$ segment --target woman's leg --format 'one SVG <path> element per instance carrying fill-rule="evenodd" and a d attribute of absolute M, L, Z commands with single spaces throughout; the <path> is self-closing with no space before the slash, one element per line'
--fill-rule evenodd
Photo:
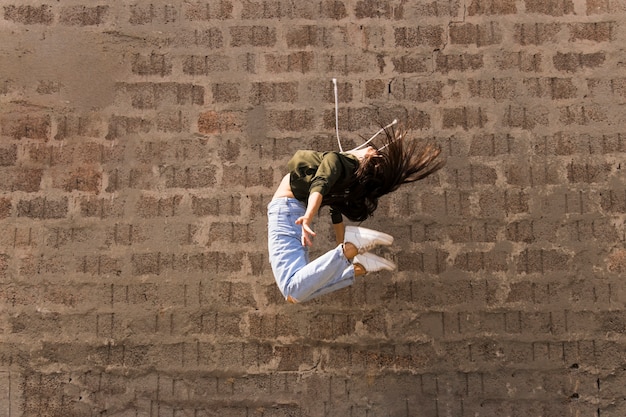
<path fill-rule="evenodd" d="M 294 199 L 283 197 L 273 199 L 268 206 L 268 249 L 270 262 L 277 285 L 285 297 L 289 295 L 287 290 L 291 276 L 308 264 L 308 248 L 302 245 L 300 241 L 300 226 L 295 224 L 296 219 L 305 212 L 304 204 Z"/>
<path fill-rule="evenodd" d="M 299 302 L 307 301 L 320 295 L 328 293 L 353 284 L 355 276 L 354 269 L 351 263 L 344 255 L 342 244 L 314 260 L 298 271 L 291 277 L 287 289 L 292 298 L 295 298 Z"/>
<path fill-rule="evenodd" d="M 271 266 L 278 286 L 281 291 L 286 298 L 290 297 L 298 301 L 305 301 L 319 295 L 345 287 L 353 283 L 355 274 L 353 266 L 344 254 L 343 245 L 339 246 L 311 262 L 308 262 L 308 249 L 302 245 L 300 240 L 301 232 L 300 226 L 295 224 L 295 220 L 304 214 L 305 205 L 294 199 L 281 198 L 272 200 L 268 206 L 268 247 Z"/>
<path fill-rule="evenodd" d="M 353 243 L 347 242 L 338 247 L 342 247 L 343 255 L 351 264 L 348 268 L 344 269 L 342 273 L 329 281 L 323 286 L 304 299 L 299 301 L 306 301 L 338 290 L 349 286 L 354 283 L 355 278 L 360 276 L 365 275 L 366 271 L 361 264 L 352 263 L 353 258 L 358 254 L 358 249 Z"/>

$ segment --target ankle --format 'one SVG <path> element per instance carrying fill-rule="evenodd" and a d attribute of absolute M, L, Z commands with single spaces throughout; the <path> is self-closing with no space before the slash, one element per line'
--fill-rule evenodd
<path fill-rule="evenodd" d="M 358 249 L 355 245 L 350 242 L 345 242 L 343 245 L 343 253 L 346 258 L 351 261 L 358 253 Z"/>
<path fill-rule="evenodd" d="M 367 272 L 363 266 L 361 264 L 357 263 L 355 264 L 354 265 L 355 277 L 361 276 L 366 274 Z"/>

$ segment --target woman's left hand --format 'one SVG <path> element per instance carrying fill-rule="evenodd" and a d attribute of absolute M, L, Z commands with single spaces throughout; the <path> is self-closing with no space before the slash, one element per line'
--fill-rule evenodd
<path fill-rule="evenodd" d="M 310 224 L 310 220 L 307 216 L 302 216 L 297 219 L 295 223 L 302 226 L 302 234 L 301 241 L 303 246 L 313 246 L 313 238 L 317 234 L 311 229 Z"/>

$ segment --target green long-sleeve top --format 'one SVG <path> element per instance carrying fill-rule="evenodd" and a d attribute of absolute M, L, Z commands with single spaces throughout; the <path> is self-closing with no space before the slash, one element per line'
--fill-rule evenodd
<path fill-rule="evenodd" d="M 359 164 L 358 159 L 354 156 L 349 154 L 336 152 L 319 152 L 307 150 L 298 150 L 288 163 L 288 167 L 290 174 L 290 186 L 295 198 L 300 201 L 307 203 L 308 198 L 311 193 L 317 191 L 325 197 L 329 192 L 336 183 L 341 184 L 352 176 L 355 172 Z M 341 223 L 343 220 L 341 212 L 336 208 L 331 205 L 330 210 L 333 224 Z"/>

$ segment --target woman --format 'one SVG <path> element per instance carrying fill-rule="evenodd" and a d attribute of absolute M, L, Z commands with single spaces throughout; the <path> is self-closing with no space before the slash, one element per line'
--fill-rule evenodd
<path fill-rule="evenodd" d="M 395 269 L 394 263 L 368 252 L 377 245 L 390 245 L 393 241 L 393 236 L 361 227 L 344 226 L 343 215 L 355 222 L 364 221 L 376 211 L 379 197 L 396 190 L 402 184 L 417 181 L 440 169 L 444 162 L 436 160 L 440 152 L 440 148 L 430 145 L 421 148 L 417 142 L 405 143 L 404 130 L 386 128 L 383 146 L 378 150 L 372 146 L 347 152 L 333 152 L 297 151 L 288 164 L 289 173 L 283 178 L 268 206 L 268 247 L 271 266 L 278 286 L 287 301 L 294 303 L 303 302 L 352 284 L 355 278 L 370 272 Z M 312 228 L 313 221 L 321 206 L 330 205 L 331 218 L 338 246 L 310 263 L 308 257 L 308 248 L 316 234 Z"/>

